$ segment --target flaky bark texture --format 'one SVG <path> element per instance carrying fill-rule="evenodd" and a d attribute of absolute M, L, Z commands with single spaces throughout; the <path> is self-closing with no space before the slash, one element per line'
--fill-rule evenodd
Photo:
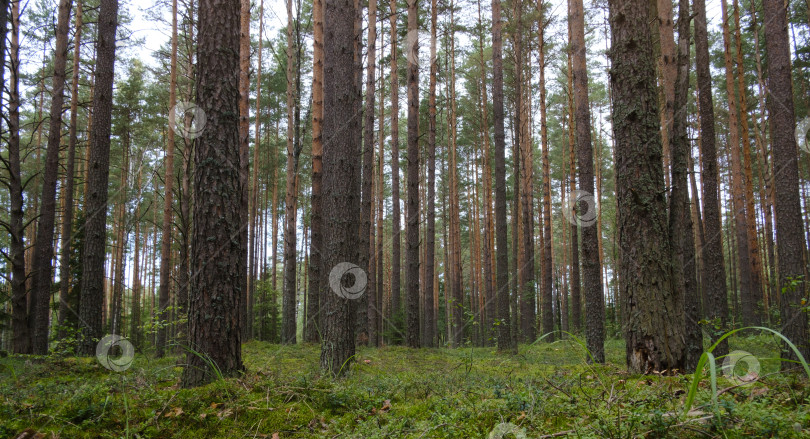
<path fill-rule="evenodd" d="M 807 317 L 801 306 L 807 286 L 804 257 L 805 245 L 799 195 L 798 164 L 798 151 L 795 134 L 796 127 L 791 76 L 791 63 L 785 4 L 778 0 L 764 0 L 766 48 L 768 55 L 768 107 L 772 139 L 775 188 L 775 206 L 779 284 L 781 296 L 780 308 L 782 324 L 781 332 L 796 345 L 805 359 L 810 358 Z M 783 344 L 781 357 L 789 360 L 797 360 L 795 353 Z M 795 363 L 783 361 L 782 370 L 795 367 Z"/>
<path fill-rule="evenodd" d="M 406 332 L 407 346 L 416 348 L 420 346 L 419 321 L 419 151 L 418 141 L 419 137 L 419 67 L 415 56 L 411 56 L 408 65 L 407 83 L 408 111 L 408 155 L 407 182 L 408 186 L 407 201 L 407 251 L 406 258 L 407 262 L 406 283 L 407 290 L 406 303 Z M 408 0 L 408 30 L 412 34 L 418 31 L 418 7 L 417 0 Z M 411 38 L 409 43 L 415 46 L 411 48 L 409 53 L 418 54 L 418 38 Z"/>
<path fill-rule="evenodd" d="M 343 262 L 356 263 L 359 257 L 356 241 L 360 218 L 360 185 L 356 178 L 359 165 L 356 155 L 360 139 L 357 135 L 359 119 L 345 116 L 354 114 L 358 92 L 356 82 L 346 79 L 355 77 L 354 46 L 355 33 L 354 24 L 356 11 L 354 0 L 325 0 L 325 16 L 330 18 L 324 21 L 324 109 L 323 132 L 325 141 L 323 155 L 323 184 L 329 190 L 324 193 L 324 210 L 332 215 L 333 221 L 324 221 L 324 266 L 330 269 Z M 355 352 L 355 331 L 356 307 L 354 301 L 340 296 L 330 289 L 322 296 L 322 339 L 320 361 L 321 369 L 333 375 L 344 375 Z"/>
<path fill-rule="evenodd" d="M 689 89 L 690 47 L 690 25 L 688 0 L 680 0 L 678 17 L 678 43 L 677 66 L 674 94 L 673 120 L 670 131 L 672 186 L 670 198 L 670 237 L 672 249 L 673 279 L 673 288 L 682 295 L 684 307 L 684 328 L 686 347 L 685 371 L 689 373 L 694 372 L 703 349 L 702 331 L 698 323 L 700 319 L 700 299 L 698 295 L 695 260 L 695 243 L 688 188 L 689 158 L 691 147 L 687 134 L 687 104 Z"/>
<path fill-rule="evenodd" d="M 61 143 L 64 90 L 66 75 L 67 47 L 72 2 L 68 0 L 60 0 L 55 39 L 54 64 L 48 138 L 40 201 L 41 207 L 37 228 L 32 269 L 32 285 L 30 310 L 32 314 L 31 319 L 32 353 L 42 355 L 48 352 L 50 298 L 51 294 L 53 247 L 56 210 L 56 187 L 59 171 L 59 152 Z"/>
<path fill-rule="evenodd" d="M 516 353 L 517 347 L 512 341 L 510 333 L 509 293 L 508 248 L 506 209 L 505 147 L 504 110 L 503 79 L 502 38 L 501 7 L 500 0 L 492 0 L 492 25 L 493 89 L 494 146 L 495 166 L 495 214 L 497 279 L 496 284 L 498 326 L 497 343 L 499 351 L 508 351 Z"/>
<path fill-rule="evenodd" d="M 201 0 L 199 6 L 199 35 L 197 41 L 197 60 L 196 97 L 197 105 L 206 113 L 207 123 L 195 145 L 194 197 L 190 303 L 189 316 L 190 327 L 189 340 L 191 349 L 182 378 L 183 385 L 189 387 L 206 383 L 219 375 L 234 376 L 243 370 L 241 351 L 240 301 L 243 300 L 240 279 L 244 274 L 241 270 L 240 259 L 242 253 L 240 210 L 240 196 L 241 192 L 239 142 L 239 72 L 240 6 L 238 2 L 222 0 Z"/>
<path fill-rule="evenodd" d="M 242 339 L 248 340 L 251 326 L 247 312 L 248 292 L 248 275 L 247 271 L 248 259 L 248 233 L 249 175 L 249 105 L 250 83 L 249 75 L 250 65 L 250 0 L 241 0 L 240 15 L 239 80 L 239 146 L 240 168 L 239 173 L 241 191 L 239 195 L 240 201 L 239 205 L 240 215 L 240 230 L 242 247 L 239 260 L 241 276 L 239 280 L 240 292 L 242 296 L 239 309 L 242 332 Z"/>
<path fill-rule="evenodd" d="M 594 187 L 594 170 L 593 149 L 591 141 L 591 118 L 588 93 L 588 80 L 586 62 L 586 51 L 584 27 L 584 9 L 582 0 L 571 0 L 572 42 L 573 74 L 577 151 L 579 178 L 579 190 L 595 198 Z M 598 237 L 599 230 L 596 223 L 581 226 L 582 240 L 582 266 L 584 278 L 585 318 L 586 345 L 595 361 L 602 364 L 605 360 L 604 344 L 605 338 L 605 331 L 604 327 L 605 311 Z M 595 212 L 588 212 L 588 201 L 582 198 L 578 207 L 578 216 L 593 215 Z"/>
<path fill-rule="evenodd" d="M 79 317 L 82 337 L 78 351 L 80 355 L 90 356 L 95 354 L 96 341 L 102 336 L 102 326 L 104 291 L 104 265 L 106 257 L 106 220 L 108 193 L 109 163 L 113 81 L 114 77 L 115 41 L 118 19 L 118 0 L 101 0 L 98 18 L 98 37 L 91 133 L 85 204 L 86 221 Z"/>
<path fill-rule="evenodd" d="M 307 342 L 318 342 L 320 338 L 320 304 L 323 287 L 321 283 L 324 278 L 322 262 L 323 239 L 322 230 L 323 226 L 322 207 L 322 165 L 323 143 L 322 129 L 323 113 L 323 45 L 324 7 L 323 0 L 313 0 L 313 71 L 312 102 L 312 173 L 311 212 L 310 216 L 311 230 L 309 269 L 308 275 L 309 283 L 309 292 L 307 306 L 307 313 L 308 321 L 306 325 L 304 337 Z"/>
<path fill-rule="evenodd" d="M 662 164 L 662 150 L 656 86 L 655 65 L 648 25 L 648 16 L 644 0 L 621 1 L 609 0 L 611 31 L 611 63 L 610 80 L 614 101 L 612 112 L 614 134 L 616 141 L 617 197 L 617 216 L 620 251 L 620 285 L 626 319 L 626 361 L 631 372 L 646 373 L 676 368 L 683 369 L 685 357 L 685 344 L 683 334 L 683 303 L 672 288 L 670 254 L 666 215 L 667 211 Z"/>
<path fill-rule="evenodd" d="M 710 327 L 713 341 L 718 338 L 717 331 L 721 335 L 728 319 L 728 311 L 726 281 L 720 213 L 719 206 L 717 157 L 713 102 L 709 61 L 705 0 L 694 0 L 696 68 L 703 172 L 701 176 L 704 213 L 705 242 L 703 248 L 703 281 L 704 295 L 708 303 L 704 303 L 704 309 L 707 317 L 718 320 L 719 332 Z M 728 351 L 727 341 L 723 341 L 714 353 L 721 356 Z"/>

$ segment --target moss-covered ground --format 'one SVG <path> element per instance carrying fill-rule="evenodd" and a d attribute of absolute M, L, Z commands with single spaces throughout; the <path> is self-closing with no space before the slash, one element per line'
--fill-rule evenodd
<path fill-rule="evenodd" d="M 571 341 L 522 345 L 517 356 L 499 354 L 492 348 L 432 349 L 414 350 L 402 347 L 361 348 L 346 378 L 333 379 L 320 373 L 318 345 L 283 346 L 259 342 L 245 343 L 242 354 L 247 371 L 242 377 L 220 380 L 196 389 L 180 389 L 181 356 L 157 360 L 147 353 L 137 353 L 131 368 L 121 373 L 103 368 L 94 358 L 9 356 L 0 360 L 0 437 L 117 438 L 482 438 L 492 437 L 661 438 L 810 437 L 810 387 L 804 375 L 778 373 L 778 342 L 769 336 L 733 337 L 730 347 L 752 353 L 761 365 L 755 381 L 746 385 L 724 376 L 717 379 L 718 403 L 712 404 L 710 379 L 702 378 L 694 407 L 686 414 L 683 405 L 693 375 L 629 375 L 624 365 L 624 342 L 615 339 L 607 343 L 607 365 L 588 365 L 582 347 Z"/>

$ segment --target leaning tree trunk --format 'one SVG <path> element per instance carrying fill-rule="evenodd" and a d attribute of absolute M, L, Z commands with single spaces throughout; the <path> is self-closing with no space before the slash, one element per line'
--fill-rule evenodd
<path fill-rule="evenodd" d="M 808 321 L 801 302 L 805 296 L 806 289 L 804 251 L 806 251 L 799 197 L 798 151 L 795 134 L 796 127 L 791 76 L 791 63 L 785 4 L 776 0 L 764 0 L 766 48 L 768 55 L 768 74 L 769 92 L 768 107 L 772 139 L 775 188 L 775 209 L 777 237 L 777 252 L 779 280 L 779 290 L 782 294 L 780 305 L 782 324 L 781 332 L 794 343 L 805 359 L 810 358 L 810 347 L 808 341 Z M 781 357 L 787 360 L 782 362 L 782 370 L 794 367 L 798 356 L 783 344 Z"/>
<path fill-rule="evenodd" d="M 192 273 L 189 318 L 189 343 L 192 350 L 188 355 L 182 379 L 185 388 L 199 385 L 216 378 L 215 372 L 224 376 L 233 376 L 242 370 L 241 350 L 240 303 L 243 298 L 240 281 L 244 273 L 240 264 L 242 250 L 240 200 L 241 195 L 239 136 L 239 47 L 240 38 L 239 3 L 225 0 L 201 0 L 199 6 L 199 32 L 197 42 L 197 60 L 196 97 L 197 105 L 206 113 L 207 123 L 197 140 L 194 152 L 194 200 L 191 269 Z"/>
<path fill-rule="evenodd" d="M 588 80 L 586 64 L 586 49 L 584 27 L 584 9 L 582 0 L 571 0 L 572 41 L 572 54 L 576 133 L 580 199 L 577 218 L 584 220 L 580 223 L 582 236 L 582 266 L 584 278 L 585 316 L 585 331 L 587 347 L 596 362 L 601 363 L 605 361 L 604 343 L 606 338 L 604 326 L 605 312 L 598 234 L 602 232 L 598 227 L 594 202 L 594 170 L 593 149 L 591 141 L 591 118 L 588 93 Z"/>
<path fill-rule="evenodd" d="M 724 330 L 728 317 L 727 295 L 720 212 L 719 207 L 717 158 L 714 115 L 709 59 L 705 0 L 694 0 L 696 68 L 702 158 L 703 162 L 702 189 L 703 197 L 705 241 L 703 249 L 703 274 L 704 296 L 708 302 L 704 306 L 708 317 L 717 321 L 711 323 L 719 325 L 720 332 Z M 727 341 L 723 340 L 715 351 L 715 355 L 725 355 L 728 350 Z M 712 342 L 716 341 L 719 337 L 712 328 Z"/>
<path fill-rule="evenodd" d="M 46 151 L 45 166 L 43 174 L 40 215 L 38 221 L 32 268 L 32 282 L 30 310 L 32 314 L 31 319 L 32 353 L 42 355 L 48 352 L 49 325 L 52 271 L 53 248 L 56 207 L 56 188 L 59 171 L 59 152 L 61 144 L 63 106 L 66 71 L 68 33 L 72 0 L 60 0 L 55 39 L 54 66 L 52 82 L 52 96 L 49 120 L 48 142 Z"/>
<path fill-rule="evenodd" d="M 103 312 L 104 288 L 104 266 L 106 254 L 106 226 L 108 190 L 113 80 L 114 82 L 115 39 L 118 22 L 118 0 L 101 0 L 98 18 L 97 55 L 93 104 L 93 120 L 90 129 L 91 135 L 85 203 L 85 240 L 83 254 L 82 281 L 79 313 L 82 336 L 78 351 L 80 355 L 89 356 L 95 354 L 96 340 L 101 337 Z"/>
<path fill-rule="evenodd" d="M 356 157 L 359 118 L 345 118 L 355 111 L 358 94 L 356 82 L 349 79 L 355 76 L 354 47 L 355 34 L 354 27 L 356 10 L 354 0 L 325 0 L 324 16 L 330 19 L 324 21 L 324 106 L 323 134 L 326 141 L 323 153 L 324 186 L 331 189 L 324 193 L 324 211 L 330 213 L 336 220 L 324 222 L 324 267 L 335 267 L 342 263 L 355 264 L 359 256 L 355 241 L 358 232 L 360 207 L 359 184 L 356 180 L 358 164 Z M 322 299 L 323 329 L 320 359 L 320 368 L 333 375 L 344 375 L 355 352 L 355 302 L 341 293 L 346 281 L 344 272 L 330 273 L 330 291 L 325 292 Z"/>
<path fill-rule="evenodd" d="M 626 361 L 631 372 L 647 373 L 676 368 L 683 369 L 685 357 L 682 298 L 672 288 L 671 270 L 666 211 L 666 199 L 662 164 L 662 151 L 655 68 L 645 0 L 620 1 L 610 0 L 609 5 L 612 38 L 610 82 L 614 101 L 612 116 L 616 144 L 617 194 L 617 221 L 621 253 L 619 265 L 626 320 Z"/>

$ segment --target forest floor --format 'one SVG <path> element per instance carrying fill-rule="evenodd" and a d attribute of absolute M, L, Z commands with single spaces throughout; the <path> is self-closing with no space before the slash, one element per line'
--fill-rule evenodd
<path fill-rule="evenodd" d="M 761 368 L 756 380 L 745 385 L 723 376 L 718 364 L 717 403 L 713 405 L 711 379 L 703 377 L 692 409 L 684 414 L 685 402 L 692 376 L 629 375 L 624 365 L 624 341 L 612 340 L 607 343 L 607 365 L 587 365 L 583 348 L 571 341 L 521 345 L 517 356 L 498 355 L 493 348 L 432 349 L 414 350 L 402 347 L 361 348 L 346 378 L 334 380 L 319 372 L 319 347 L 314 345 L 283 346 L 253 341 L 243 345 L 243 359 L 248 372 L 240 378 L 224 379 L 196 389 L 179 389 L 180 356 L 156 360 L 148 354 L 137 353 L 131 368 L 121 373 L 104 369 L 94 358 L 9 356 L 0 360 L 0 437 L 20 437 L 99 438 L 398 438 L 533 438 L 556 437 L 600 438 L 769 437 L 810 437 L 810 386 L 803 375 L 778 373 L 778 343 L 769 336 L 733 337 L 730 348 L 748 351 L 758 359 Z"/>

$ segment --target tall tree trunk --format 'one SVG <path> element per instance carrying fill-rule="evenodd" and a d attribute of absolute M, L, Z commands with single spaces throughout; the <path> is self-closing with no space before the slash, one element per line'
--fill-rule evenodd
<path fill-rule="evenodd" d="M 324 221 L 324 267 L 336 267 L 343 263 L 353 264 L 358 261 L 358 251 L 355 241 L 359 228 L 360 199 L 359 195 L 358 166 L 356 158 L 358 138 L 359 118 L 350 118 L 347 124 L 346 115 L 354 114 L 358 93 L 356 81 L 346 79 L 355 77 L 355 67 L 354 57 L 356 33 L 354 29 L 356 6 L 354 0 L 326 0 L 324 14 L 329 19 L 324 21 L 324 110 L 323 131 L 326 142 L 323 152 L 323 168 L 324 186 L 331 189 L 324 193 L 323 208 L 339 221 Z M 333 375 L 343 375 L 348 369 L 348 362 L 353 358 L 355 351 L 355 301 L 339 295 L 343 288 L 354 286 L 346 283 L 346 272 L 330 273 L 330 292 L 325 292 L 322 298 L 323 336 L 321 347 L 320 365 L 323 370 Z"/>
<path fill-rule="evenodd" d="M 759 305 L 763 300 L 762 277 L 762 269 L 757 231 L 753 190 L 753 174 L 752 169 L 750 135 L 747 113 L 747 91 L 742 54 L 742 47 L 740 18 L 738 0 L 733 0 L 735 27 L 735 32 L 737 76 L 739 89 L 739 103 L 741 128 L 744 177 L 745 186 L 744 191 L 748 246 L 750 252 L 751 292 L 750 296 L 754 307 L 754 323 L 758 325 L 762 323 L 762 310 Z"/>
<path fill-rule="evenodd" d="M 672 287 L 670 252 L 667 227 L 666 206 L 662 161 L 661 131 L 658 110 L 654 59 L 645 0 L 620 1 L 610 0 L 609 5 L 612 38 L 610 83 L 615 104 L 611 110 L 616 143 L 617 195 L 617 218 L 621 251 L 621 286 L 626 318 L 626 359 L 630 372 L 647 373 L 675 368 L 683 369 L 685 358 L 682 299 Z"/>
<path fill-rule="evenodd" d="M 729 108 L 729 146 L 731 158 L 731 191 L 735 208 L 733 212 L 737 249 L 738 276 L 742 309 L 742 319 L 744 327 L 758 325 L 760 321 L 756 308 L 757 299 L 752 292 L 752 280 L 746 207 L 740 149 L 740 127 L 734 74 L 731 55 L 732 45 L 730 33 L 729 17 L 726 0 L 721 0 L 721 9 L 723 16 L 723 33 L 726 86 Z M 738 75 L 744 75 L 741 70 Z"/>
<path fill-rule="evenodd" d="M 463 343 L 464 327 L 464 302 L 463 275 L 461 265 L 460 214 L 458 185 L 457 122 L 457 111 L 455 85 L 455 32 L 454 5 L 451 1 L 450 8 L 450 28 L 448 34 L 450 50 L 449 55 L 449 66 L 450 70 L 448 79 L 449 97 L 449 162 L 448 170 L 449 196 L 450 257 L 449 264 L 450 273 L 449 280 L 449 294 L 451 299 L 452 333 L 449 337 L 453 347 L 458 347 Z"/>
<path fill-rule="evenodd" d="M 674 90 L 676 78 L 676 50 L 673 30 L 674 26 L 672 19 L 672 0 L 653 0 L 650 4 L 654 8 L 656 17 L 653 28 L 657 28 L 657 34 L 652 35 L 657 44 L 659 58 L 658 65 L 661 88 L 660 99 L 660 117 L 662 129 L 662 142 L 664 171 L 666 187 L 670 187 L 669 162 L 671 154 L 670 149 L 671 126 L 674 115 Z"/>
<path fill-rule="evenodd" d="M 293 34 L 292 0 L 287 0 L 287 14 L 288 20 L 286 33 L 287 41 L 287 156 L 285 210 L 284 255 L 284 278 L 282 312 L 282 342 L 286 344 L 296 344 L 297 320 L 296 250 L 297 210 L 297 196 L 296 185 L 298 165 L 300 153 L 300 142 L 296 146 L 294 129 L 295 125 L 294 120 L 296 96 L 297 92 L 293 75 L 293 69 L 295 64 Z"/>
<path fill-rule="evenodd" d="M 709 60 L 706 9 L 704 0 L 694 0 L 696 68 L 702 157 L 703 164 L 702 183 L 704 214 L 705 243 L 703 248 L 704 274 L 704 296 L 710 301 L 705 306 L 709 318 L 716 320 L 713 324 L 719 325 L 720 335 L 725 330 L 728 318 L 727 290 L 717 181 L 718 173 L 715 140 L 714 113 Z M 728 350 L 727 341 L 723 340 L 715 351 L 715 355 L 725 355 Z M 717 334 L 712 334 L 713 343 L 719 338 Z"/>
<path fill-rule="evenodd" d="M 255 318 L 254 307 L 257 276 L 258 270 L 256 256 L 259 241 L 257 232 L 260 226 L 257 216 L 259 199 L 258 193 L 260 188 L 258 172 L 260 157 L 259 153 L 261 136 L 261 99 L 263 24 L 263 0 L 261 0 L 259 8 L 259 26 L 256 83 L 256 103 L 254 148 L 252 178 L 252 189 L 250 206 L 250 233 L 249 252 L 248 289 L 247 293 L 248 297 L 247 312 L 248 319 L 247 338 L 253 338 L 254 334 L 253 330 Z"/>
<path fill-rule="evenodd" d="M 391 48 L 391 144 L 392 194 L 392 221 L 391 290 L 391 315 L 394 322 L 398 322 L 401 304 L 400 284 L 401 280 L 401 238 L 400 234 L 401 228 L 400 210 L 399 153 L 399 90 L 398 67 L 398 47 L 397 22 L 398 16 L 396 0 L 390 0 Z"/>
<path fill-rule="evenodd" d="M 239 312 L 241 323 L 242 339 L 248 339 L 251 325 L 248 321 L 247 305 L 248 301 L 248 266 L 249 176 L 249 104 L 250 82 L 249 76 L 250 64 L 250 0 L 241 0 L 240 14 L 239 77 L 239 150 L 240 163 L 239 174 L 241 191 L 239 195 L 240 231 L 242 248 L 240 253 L 239 264 L 240 273 L 239 284 L 241 297 Z"/>
<path fill-rule="evenodd" d="M 580 196 L 577 217 L 581 220 L 594 220 L 581 223 L 585 305 L 586 319 L 585 323 L 587 347 L 596 362 L 601 363 L 605 361 L 604 343 L 605 339 L 605 331 L 604 327 L 605 311 L 598 234 L 602 232 L 596 226 L 597 215 L 594 211 L 594 168 L 593 149 L 591 141 L 591 121 L 586 60 L 584 9 L 582 0 L 571 0 L 572 43 L 573 73 L 577 151 Z"/>
<path fill-rule="evenodd" d="M 368 28 L 367 47 L 368 45 L 366 92 L 363 150 L 361 222 L 360 235 L 360 266 L 367 274 L 370 279 L 360 306 L 367 305 L 367 334 L 360 334 L 360 338 L 367 344 L 370 340 L 372 345 L 376 344 L 376 330 L 378 314 L 375 290 L 376 286 L 375 273 L 369 262 L 370 256 L 376 249 L 371 248 L 372 225 L 374 217 L 372 202 L 373 194 L 374 177 L 375 105 L 377 17 L 377 0 L 370 0 L 368 8 Z"/>
<path fill-rule="evenodd" d="M 571 275 L 569 281 L 571 292 L 572 324 L 572 330 L 579 331 L 582 327 L 581 318 L 582 306 L 579 245 L 577 203 L 580 197 L 576 192 L 576 152 L 574 102 L 573 63 L 572 46 L 569 46 L 567 75 L 568 83 L 568 107 L 567 118 L 568 122 L 567 129 L 568 133 L 569 155 L 569 203 L 564 205 L 566 210 L 570 209 L 569 216 L 571 243 Z M 569 40 L 572 40 L 573 30 L 573 24 L 570 19 L 568 23 Z"/>
<path fill-rule="evenodd" d="M 134 255 L 133 278 L 131 312 L 129 338 L 135 347 L 141 347 L 140 332 L 140 295 L 141 291 L 140 254 L 140 218 L 140 202 L 142 194 L 142 164 L 139 163 L 137 183 L 138 203 L 136 204 L 133 217 L 134 221 Z"/>
<path fill-rule="evenodd" d="M 60 143 L 62 131 L 62 119 L 67 56 L 68 33 L 72 0 L 60 0 L 55 39 L 54 63 L 51 105 L 49 116 L 48 142 L 42 183 L 41 208 L 38 221 L 32 270 L 31 310 L 32 314 L 31 322 L 32 352 L 41 355 L 48 353 L 49 326 L 53 252 L 56 205 L 56 187 L 58 176 Z"/>
<path fill-rule="evenodd" d="M 420 346 L 419 321 L 419 151 L 418 141 L 419 137 L 419 69 L 417 56 L 410 56 L 408 64 L 407 84 L 408 96 L 408 153 L 407 182 L 408 186 L 407 201 L 407 248 L 406 257 L 407 261 L 406 284 L 407 291 L 406 304 L 406 330 L 407 346 L 416 348 Z M 418 31 L 418 0 L 408 0 L 408 30 L 410 35 L 416 35 Z M 409 54 L 419 54 L 418 38 L 410 38 Z"/>
<path fill-rule="evenodd" d="M 11 238 L 10 242 L 9 259 L 11 267 L 12 321 L 13 343 L 12 349 L 14 353 L 25 354 L 31 353 L 31 340 L 28 322 L 26 280 L 25 239 L 23 186 L 21 170 L 20 143 L 19 131 L 20 127 L 19 114 L 19 74 L 20 60 L 19 56 L 20 10 L 19 1 L 13 1 L 11 20 L 12 26 L 10 52 L 9 111 L 9 138 L 8 142 L 9 154 L 8 158 L 10 210 L 9 226 Z"/>
<path fill-rule="evenodd" d="M 306 325 L 304 337 L 307 342 L 318 342 L 321 336 L 319 323 L 321 318 L 320 313 L 320 303 L 325 285 L 321 285 L 324 272 L 322 262 L 323 254 L 322 179 L 322 165 L 323 143 L 322 127 L 323 117 L 323 54 L 324 36 L 323 32 L 324 20 L 324 0 L 313 0 L 313 72 L 312 95 L 312 183 L 310 220 L 311 226 L 311 253 L 309 261 L 309 287 L 307 315 L 309 319 Z"/>
<path fill-rule="evenodd" d="M 169 299 L 172 244 L 173 198 L 174 170 L 175 133 L 177 112 L 175 108 L 177 101 L 177 57 L 178 45 L 177 0 L 172 0 L 172 26 L 171 49 L 170 80 L 169 94 L 170 122 L 171 129 L 167 133 L 167 147 L 165 160 L 164 199 L 161 239 L 159 302 L 159 316 L 163 320 L 163 314 L 168 306 Z M 156 358 L 164 357 L 167 340 L 166 326 L 159 325 L 157 335 Z"/>
<path fill-rule="evenodd" d="M 495 213 L 497 281 L 498 327 L 498 350 L 503 351 L 517 352 L 517 345 L 513 344 L 510 336 L 509 293 L 508 252 L 506 209 L 505 147 L 504 112 L 503 77 L 501 5 L 500 0 L 492 0 L 492 23 L 493 91 L 494 143 L 495 167 Z"/>
<path fill-rule="evenodd" d="M 220 375 L 233 376 L 243 369 L 241 355 L 240 303 L 244 298 L 240 280 L 245 274 L 239 263 L 243 249 L 241 228 L 240 195 L 242 190 L 240 177 L 239 86 L 239 46 L 240 38 L 239 3 L 220 0 L 201 0 L 199 6 L 199 33 L 197 41 L 197 70 L 196 85 L 197 103 L 207 116 L 207 123 L 195 145 L 194 199 L 192 253 L 192 290 L 189 313 L 190 321 L 189 343 L 194 351 L 188 354 L 182 380 L 183 386 L 190 387 L 199 385 L 216 378 L 210 365 L 215 365 Z"/>
<path fill-rule="evenodd" d="M 539 42 L 538 52 L 540 101 L 541 144 L 542 148 L 543 222 L 543 262 L 541 289 L 541 307 L 542 329 L 543 335 L 552 333 L 554 325 L 552 304 L 553 294 L 552 224 L 551 205 L 550 167 L 546 103 L 545 66 L 545 29 L 547 25 L 545 10 L 545 0 L 538 0 L 538 9 L 540 13 L 540 19 L 538 24 Z M 567 314 L 564 321 L 567 321 Z"/>
<path fill-rule="evenodd" d="M 424 332 L 421 344 L 426 347 L 436 347 L 437 323 L 434 317 L 434 299 L 435 253 L 435 177 L 436 145 L 436 90 L 438 70 L 437 55 L 437 17 L 438 13 L 437 0 L 431 0 L 431 27 L 429 79 L 428 114 L 427 175 L 426 225 L 425 258 L 424 314 Z"/>
<path fill-rule="evenodd" d="M 115 39 L 118 22 L 118 0 L 101 0 L 98 18 L 97 56 L 93 105 L 93 121 L 90 129 L 92 134 L 88 167 L 87 191 L 84 210 L 86 214 L 85 239 L 83 255 L 82 280 L 79 315 L 82 328 L 82 338 L 78 351 L 80 355 L 89 356 L 95 354 L 96 340 L 101 337 L 103 312 L 104 288 L 104 266 L 106 251 L 106 219 L 108 194 L 110 137 L 111 130 L 112 96 L 114 76 L 115 48 Z"/>
<path fill-rule="evenodd" d="M 687 135 L 687 104 L 689 89 L 690 47 L 690 20 L 688 0 L 679 0 L 677 71 L 675 83 L 673 106 L 673 121 L 669 132 L 670 136 L 672 184 L 670 199 L 669 235 L 672 254 L 672 278 L 674 291 L 683 298 L 684 314 L 684 332 L 686 347 L 685 369 L 687 373 L 693 373 L 703 350 L 703 339 L 699 323 L 700 317 L 699 297 L 696 283 L 695 244 L 693 226 L 689 203 L 689 191 L 688 184 L 690 145 Z"/>
<path fill-rule="evenodd" d="M 72 72 L 69 133 L 69 140 L 66 163 L 65 176 L 64 200 L 65 209 L 62 221 L 62 246 L 60 250 L 60 285 L 58 322 L 59 328 L 58 339 L 62 340 L 66 336 L 65 326 L 71 318 L 68 314 L 77 312 L 70 308 L 69 302 L 76 302 L 71 298 L 70 288 L 71 280 L 70 251 L 72 238 L 74 193 L 75 159 L 77 139 L 78 105 L 78 91 L 81 39 L 83 24 L 83 9 L 82 0 L 78 0 L 76 10 Z"/>
<path fill-rule="evenodd" d="M 807 283 L 804 257 L 805 243 L 799 197 L 798 159 L 796 138 L 794 134 L 796 125 L 793 101 L 793 88 L 791 78 L 791 63 L 785 3 L 774 0 L 764 0 L 766 49 L 768 54 L 768 110 L 770 114 L 770 128 L 772 139 L 775 186 L 775 208 L 777 239 L 779 290 L 782 294 L 780 308 L 782 323 L 781 332 L 795 344 L 804 358 L 810 357 L 810 345 L 808 341 L 808 321 L 800 302 L 805 296 Z M 783 343 L 781 357 L 787 360 L 782 362 L 782 370 L 793 368 L 798 356 Z"/>

